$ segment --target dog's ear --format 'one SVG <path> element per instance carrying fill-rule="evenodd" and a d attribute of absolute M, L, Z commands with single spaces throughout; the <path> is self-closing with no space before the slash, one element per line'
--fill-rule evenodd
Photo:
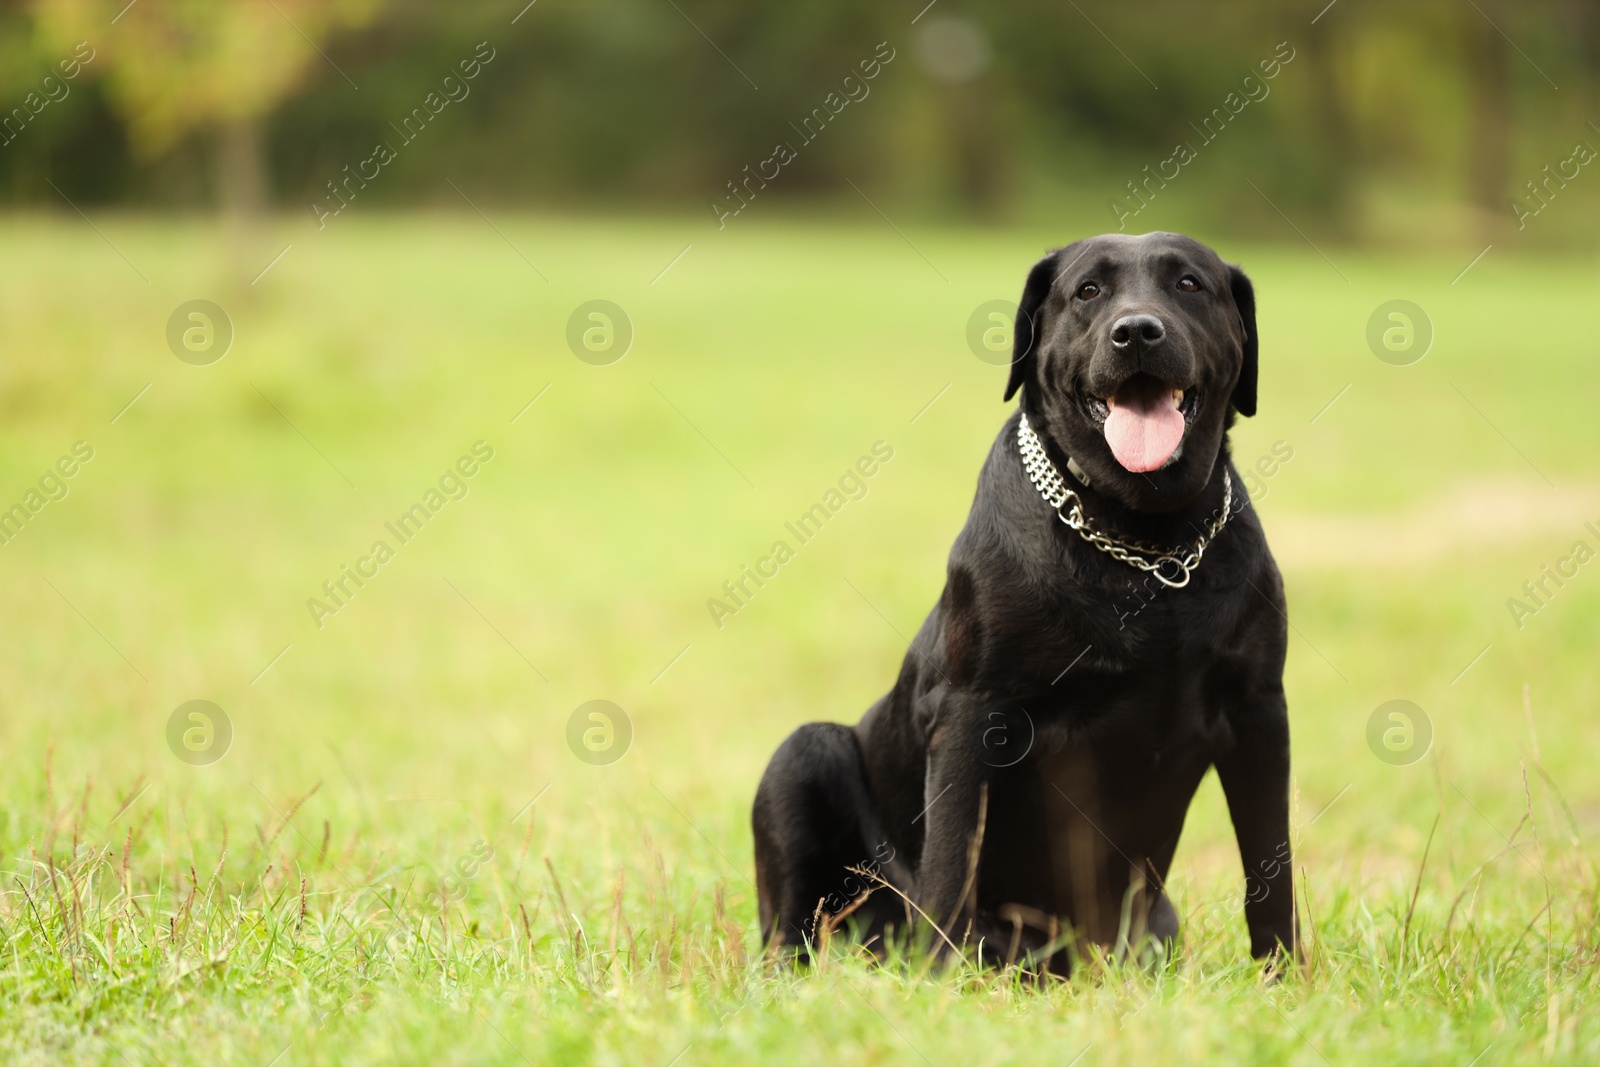
<path fill-rule="evenodd" d="M 1010 401 L 1031 373 L 1034 362 L 1035 348 L 1039 340 L 1039 314 L 1054 282 L 1062 250 L 1058 249 L 1038 261 L 1029 272 L 1020 302 L 1013 333 L 1013 350 L 1009 378 L 1003 400 Z"/>
<path fill-rule="evenodd" d="M 1249 279 L 1238 267 L 1230 266 L 1229 271 L 1231 293 L 1243 326 L 1243 359 L 1237 383 L 1230 399 L 1231 404 L 1241 416 L 1254 416 L 1257 406 L 1257 387 L 1259 356 L 1259 339 L 1257 331 L 1255 301 L 1253 286 Z"/>

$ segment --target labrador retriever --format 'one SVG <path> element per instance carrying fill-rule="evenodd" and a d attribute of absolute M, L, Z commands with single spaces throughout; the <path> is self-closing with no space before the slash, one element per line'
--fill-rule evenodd
<path fill-rule="evenodd" d="M 752 822 L 760 919 L 768 946 L 806 956 L 823 930 L 845 925 L 880 954 L 897 932 L 921 931 L 943 953 L 976 952 L 984 959 L 1062 975 L 1093 950 L 1171 949 L 1179 919 L 1163 888 L 1191 799 L 1208 768 L 1217 768 L 1245 869 L 1243 909 L 1254 957 L 1276 964 L 1299 953 L 1289 840 L 1289 730 L 1282 679 L 1287 621 L 1282 581 L 1229 453 L 1228 432 L 1236 416 L 1256 412 L 1258 347 L 1252 282 L 1208 247 L 1181 234 L 1095 236 L 1050 252 L 1027 275 L 1016 321 L 1006 400 L 1021 395 L 982 466 L 970 514 L 951 551 L 943 593 L 912 642 L 893 686 L 854 727 L 822 722 L 801 726 L 778 747 L 756 791 Z"/>

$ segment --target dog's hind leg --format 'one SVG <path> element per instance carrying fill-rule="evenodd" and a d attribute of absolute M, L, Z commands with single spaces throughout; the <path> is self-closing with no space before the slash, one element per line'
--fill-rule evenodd
<path fill-rule="evenodd" d="M 893 858 L 893 848 L 879 831 L 857 741 L 851 729 L 839 724 L 813 723 L 800 727 L 782 743 L 772 758 L 757 789 L 752 816 L 760 920 L 764 943 L 805 953 L 817 936 L 816 921 L 839 914 L 873 884 L 850 867 L 879 871 Z M 872 912 L 855 918 L 866 921 Z"/>

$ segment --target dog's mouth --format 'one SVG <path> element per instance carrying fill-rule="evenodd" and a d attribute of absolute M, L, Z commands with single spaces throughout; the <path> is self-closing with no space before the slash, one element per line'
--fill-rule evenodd
<path fill-rule="evenodd" d="M 1100 427 L 1115 458 L 1128 471 L 1138 473 L 1158 470 L 1180 459 L 1185 431 L 1198 409 L 1200 390 L 1196 387 L 1181 389 L 1141 371 L 1130 377 L 1105 398 L 1085 397 L 1090 418 Z"/>

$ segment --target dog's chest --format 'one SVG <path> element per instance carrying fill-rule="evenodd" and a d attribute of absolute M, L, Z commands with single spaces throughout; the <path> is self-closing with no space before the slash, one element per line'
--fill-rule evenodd
<path fill-rule="evenodd" d="M 1209 663 L 1184 662 L 1178 658 L 1144 661 L 1129 670 L 1092 669 L 1067 673 L 1047 692 L 1030 699 L 1026 706 L 1035 723 L 1036 749 L 1042 755 L 1076 744 L 1086 745 L 1093 750 L 1112 753 L 1131 770 L 1154 772 L 1177 751 L 1208 759 L 1219 733 L 1224 708 L 1214 694 Z"/>
<path fill-rule="evenodd" d="M 1182 676 L 1202 678 L 1215 662 L 1231 657 L 1237 645 L 1249 588 L 1222 572 L 1195 575 L 1188 587 L 1168 587 L 1146 574 L 1120 565 L 1114 568 L 1100 568 L 1086 580 L 1062 585 L 1043 601 L 1048 624 L 1009 629 L 1005 636 L 1013 649 L 1021 652 L 1053 688 L 1071 681 L 1074 675 L 1092 671 L 1126 675 L 1136 684 L 1153 674 L 1167 675 L 1163 682 L 1181 688 Z"/>

